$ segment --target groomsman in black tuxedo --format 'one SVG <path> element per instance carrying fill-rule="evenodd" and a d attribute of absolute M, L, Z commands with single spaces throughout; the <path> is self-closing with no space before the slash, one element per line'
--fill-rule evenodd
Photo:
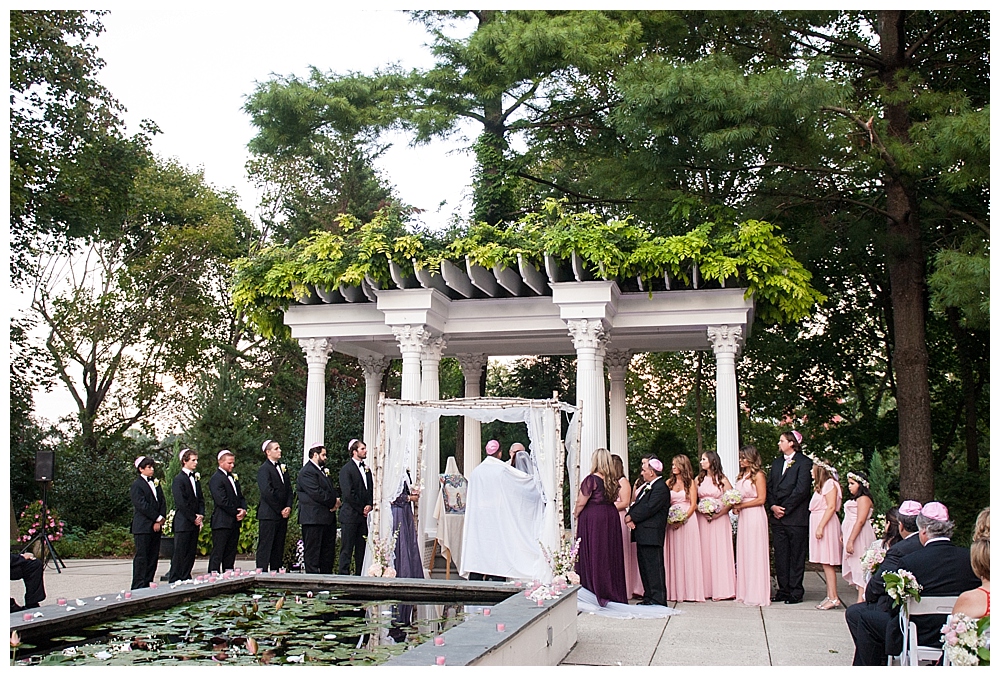
<path fill-rule="evenodd" d="M 845 619 L 855 644 L 853 666 L 884 666 L 887 662 L 885 647 L 886 630 L 890 622 L 898 623 L 898 611 L 894 611 L 891 598 L 886 592 L 882 573 L 898 571 L 903 557 L 922 548 L 922 543 L 918 535 L 916 522 L 922 506 L 918 501 L 905 501 L 899 508 L 899 529 L 902 539 L 892 545 L 886 553 L 882 562 L 874 572 L 866 586 L 864 602 L 849 606 L 845 613 Z"/>
<path fill-rule="evenodd" d="M 307 573 L 332 574 L 335 554 L 337 522 L 336 511 L 340 505 L 338 493 L 326 467 L 327 450 L 321 445 L 316 445 L 308 450 L 309 459 L 299 472 L 297 479 L 297 491 L 299 502 L 298 520 L 301 525 L 305 568 Z"/>
<path fill-rule="evenodd" d="M 235 461 L 234 454 L 226 449 L 218 453 L 218 471 L 212 474 L 209 484 L 215 507 L 211 517 L 212 539 L 213 544 L 209 562 L 209 572 L 222 572 L 234 568 L 241 523 L 247 512 L 247 503 L 242 493 L 237 473 L 233 472 Z"/>
<path fill-rule="evenodd" d="M 354 575 L 361 575 L 368 532 L 367 518 L 373 506 L 372 477 L 370 470 L 365 467 L 365 461 L 367 450 L 364 442 L 353 438 L 348 446 L 351 457 L 340 470 L 339 477 L 340 489 L 344 504 L 341 513 L 341 549 L 339 561 L 339 575 L 351 575 L 351 561 L 353 557 L 355 567 Z"/>
<path fill-rule="evenodd" d="M 901 557 L 899 569 L 911 572 L 922 587 L 921 597 L 957 596 L 980 585 L 980 580 L 972 570 L 970 550 L 953 544 L 950 539 L 954 529 L 954 523 L 950 521 L 947 508 L 939 502 L 932 502 L 923 506 L 917 518 L 918 536 L 924 547 Z M 917 627 L 918 645 L 933 647 L 941 647 L 941 626 L 947 621 L 947 614 L 918 615 L 911 618 Z M 898 655 L 902 648 L 902 636 L 898 621 L 890 621 L 886 628 L 886 655 Z"/>
<path fill-rule="evenodd" d="M 172 482 L 172 492 L 175 508 L 173 524 L 174 542 L 170 574 L 168 579 L 171 583 L 191 578 L 196 555 L 198 537 L 203 525 L 205 503 L 200 483 L 200 477 L 196 471 L 198 455 L 190 449 L 183 449 L 180 453 L 182 468 Z"/>
<path fill-rule="evenodd" d="M 802 603 L 804 595 L 803 580 L 808 553 L 809 523 L 808 503 L 811 496 L 812 478 L 812 461 L 800 451 L 801 435 L 795 430 L 781 434 L 778 445 L 782 453 L 773 462 L 768 480 L 766 501 L 771 529 L 778 589 L 771 601 L 783 601 L 787 604 Z"/>
<path fill-rule="evenodd" d="M 291 511 L 293 496 L 290 478 L 284 465 L 280 463 L 282 451 L 278 442 L 268 439 L 262 446 L 266 459 L 259 468 L 257 476 L 260 498 L 260 502 L 257 514 L 259 522 L 259 538 L 256 556 L 256 566 L 264 571 L 281 569 L 284 552 L 288 521 Z"/>
<path fill-rule="evenodd" d="M 635 500 L 626 512 L 625 523 L 631 530 L 631 538 L 637 545 L 637 561 L 644 592 L 640 605 L 667 605 L 663 546 L 667 521 L 669 502 L 669 491 L 661 477 L 663 469 L 662 462 L 654 456 L 644 460 L 641 475 L 645 482 L 638 492 Z"/>
<path fill-rule="evenodd" d="M 153 478 L 155 463 L 152 458 L 141 456 L 134 463 L 139 475 L 130 487 L 130 497 L 134 510 L 131 531 L 134 536 L 135 548 L 131 589 L 146 588 L 153 581 L 158 563 L 159 547 L 162 529 L 167 510 L 165 496 L 157 480 Z"/>

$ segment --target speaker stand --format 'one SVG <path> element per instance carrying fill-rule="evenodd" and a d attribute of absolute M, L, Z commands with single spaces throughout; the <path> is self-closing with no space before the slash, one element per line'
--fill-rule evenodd
<path fill-rule="evenodd" d="M 47 492 L 48 482 L 40 482 L 42 490 L 42 517 L 39 531 L 29 540 L 21 550 L 21 553 L 28 551 L 36 540 L 41 540 L 42 554 L 41 559 L 44 567 L 46 555 L 50 557 L 54 564 L 57 573 L 61 574 L 61 568 L 67 567 L 56 551 L 54 546 L 48 536 L 48 529 L 47 522 L 49 518 L 49 513 L 47 507 Z"/>

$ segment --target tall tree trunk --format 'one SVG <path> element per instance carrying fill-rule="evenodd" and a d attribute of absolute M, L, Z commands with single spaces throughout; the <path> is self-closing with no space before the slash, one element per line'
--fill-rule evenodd
<path fill-rule="evenodd" d="M 933 499 L 934 489 L 929 387 L 927 370 L 928 358 L 925 333 L 925 262 L 921 239 L 919 213 L 914 193 L 905 176 L 887 172 L 884 177 L 888 218 L 886 250 L 894 320 L 894 346 L 893 363 L 897 386 L 897 406 L 899 421 L 900 476 L 900 498 L 925 502 Z M 883 63 L 880 79 L 889 92 L 897 89 L 896 77 L 906 65 L 905 42 L 905 11 L 879 11 L 880 46 Z M 885 104 L 884 111 L 889 137 L 905 146 L 910 145 L 909 131 L 910 120 L 907 102 Z"/>

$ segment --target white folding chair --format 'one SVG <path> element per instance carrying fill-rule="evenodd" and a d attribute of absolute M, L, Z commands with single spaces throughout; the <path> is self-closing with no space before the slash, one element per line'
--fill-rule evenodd
<path fill-rule="evenodd" d="M 900 664 L 908 666 L 919 666 L 921 661 L 930 661 L 933 665 L 943 656 L 943 649 L 919 645 L 917 627 L 911 618 L 921 615 L 950 615 L 958 597 L 953 595 L 947 597 L 924 597 L 918 602 L 908 601 L 905 607 L 905 612 L 900 614 L 901 622 L 901 628 L 905 628 L 903 632 L 903 649 L 900 658 Z M 902 625 L 904 613 L 906 617 L 906 625 Z"/>

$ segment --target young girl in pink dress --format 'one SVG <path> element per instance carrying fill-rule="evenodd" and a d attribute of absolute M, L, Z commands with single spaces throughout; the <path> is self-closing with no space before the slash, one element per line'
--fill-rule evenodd
<path fill-rule="evenodd" d="M 698 519 L 693 517 L 697 503 L 697 489 L 690 461 L 685 455 L 676 455 L 672 460 L 671 478 L 666 482 L 670 493 L 670 507 L 680 506 L 687 518 L 681 523 L 668 524 L 666 532 L 664 557 L 666 570 L 667 599 L 674 601 L 689 601 L 704 602 L 706 598 Z"/>
<path fill-rule="evenodd" d="M 705 597 L 715 600 L 733 599 L 736 593 L 732 525 L 729 515 L 730 508 L 722 502 L 723 491 L 732 490 L 732 486 L 722 470 L 721 459 L 715 451 L 708 451 L 702 454 L 700 461 L 701 470 L 697 478 L 697 498 L 699 503 L 706 498 L 717 500 L 722 509 L 717 513 L 704 513 L 699 509 L 697 514 L 701 543 L 701 551 L 704 570 Z"/>
<path fill-rule="evenodd" d="M 734 487 L 741 492 L 742 501 L 731 509 L 738 517 L 738 524 L 736 550 L 736 600 L 741 603 L 754 606 L 770 606 L 771 591 L 769 533 L 765 504 L 767 479 L 761 468 L 761 459 L 755 446 L 749 445 L 740 449 L 739 454 L 740 471 Z"/>
<path fill-rule="evenodd" d="M 861 472 L 849 472 L 847 476 L 849 493 L 852 497 L 844 503 L 844 519 L 842 525 L 842 536 L 844 548 L 842 556 L 842 575 L 845 581 L 857 589 L 857 603 L 863 602 L 865 585 L 864 570 L 861 564 L 861 557 L 876 538 L 870 519 L 873 509 L 873 500 L 869 489 L 870 485 L 866 475 Z"/>
<path fill-rule="evenodd" d="M 640 597 L 643 593 L 638 566 L 636 544 L 631 541 L 631 531 L 624 522 L 625 512 L 631 503 L 632 489 L 627 479 L 624 475 L 624 465 L 619 455 L 612 455 L 613 467 L 618 478 L 619 490 L 615 505 L 618 510 L 623 532 L 623 543 L 626 589 L 626 597 L 629 598 L 637 592 Z"/>
<path fill-rule="evenodd" d="M 836 587 L 836 575 L 833 567 L 841 563 L 842 552 L 841 529 L 836 514 L 841 505 L 841 486 L 835 478 L 833 467 L 824 460 L 814 460 L 813 467 L 814 492 L 809 504 L 810 520 L 809 562 L 822 564 L 826 584 L 826 597 L 816 608 L 822 610 L 827 610 L 841 606 Z"/>

